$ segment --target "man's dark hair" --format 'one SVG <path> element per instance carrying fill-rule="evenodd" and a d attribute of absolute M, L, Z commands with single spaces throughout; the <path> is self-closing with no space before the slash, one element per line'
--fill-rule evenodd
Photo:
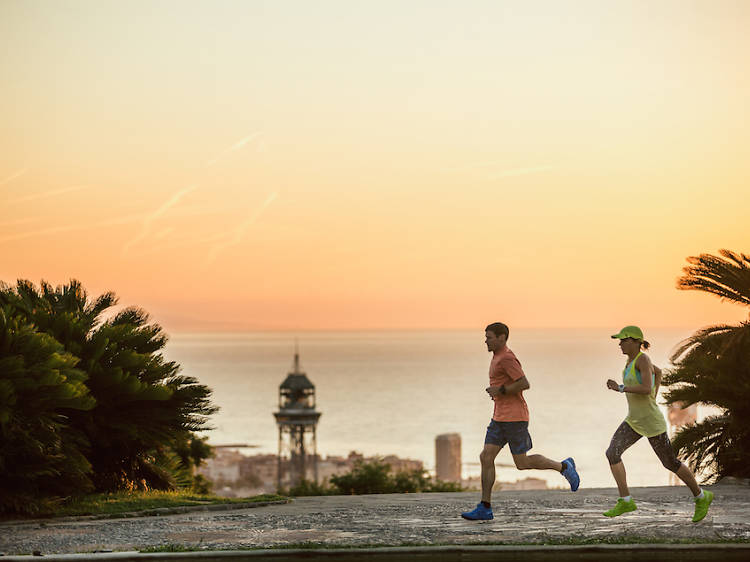
<path fill-rule="evenodd" d="M 507 340 L 509 336 L 509 330 L 508 326 L 500 322 L 496 322 L 489 325 L 485 328 L 485 331 L 490 331 L 494 333 L 496 337 L 501 335 L 505 335 Z"/>

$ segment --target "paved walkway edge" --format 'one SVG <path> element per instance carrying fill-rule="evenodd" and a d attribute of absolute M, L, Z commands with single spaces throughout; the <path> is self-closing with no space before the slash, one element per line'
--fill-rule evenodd
<path fill-rule="evenodd" d="M 0 521 L 0 527 L 17 525 L 42 524 L 95 520 L 129 518 L 169 515 L 193 512 L 223 511 L 265 507 L 271 505 L 279 505 L 291 503 L 292 499 L 237 503 L 228 503 L 182 506 L 158 508 L 136 511 L 106 514 L 55 517 L 35 519 L 24 519 L 4 521 Z"/>
<path fill-rule="evenodd" d="M 662 560 L 687 561 L 700 560 L 745 561 L 750 559 L 750 544 L 720 543 L 696 544 L 540 545 L 486 545 L 394 547 L 344 549 L 273 549 L 230 551 L 201 551 L 177 553 L 151 553 L 129 552 L 49 555 L 41 557 L 46 562 L 229 562 L 272 560 L 274 562 L 284 562 L 296 560 L 383 560 L 394 561 L 399 560 L 439 562 L 451 560 L 479 561 L 490 560 L 556 561 L 565 560 L 616 560 L 620 562 L 628 560 Z M 29 562 L 34 556 L 1 556 L 2 562 Z"/>

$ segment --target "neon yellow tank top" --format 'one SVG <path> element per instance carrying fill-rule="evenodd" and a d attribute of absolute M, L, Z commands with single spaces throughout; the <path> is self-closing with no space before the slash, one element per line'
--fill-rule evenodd
<path fill-rule="evenodd" d="M 656 393 L 654 376 L 651 372 L 652 382 L 652 389 L 649 395 L 630 393 L 626 393 L 629 411 L 625 421 L 629 424 L 632 429 L 642 436 L 651 437 L 658 435 L 667 431 L 666 422 L 663 415 L 659 409 L 655 399 Z M 635 364 L 642 351 L 626 366 L 623 372 L 623 385 L 628 386 L 641 384 L 642 379 L 640 371 L 635 368 Z"/>

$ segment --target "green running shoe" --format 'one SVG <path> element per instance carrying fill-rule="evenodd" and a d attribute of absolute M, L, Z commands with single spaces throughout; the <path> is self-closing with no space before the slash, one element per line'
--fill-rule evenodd
<path fill-rule="evenodd" d="M 709 507 L 713 500 L 714 496 L 712 492 L 708 491 L 704 491 L 704 498 L 695 498 L 695 512 L 692 521 L 697 522 L 701 521 L 707 514 Z"/>
<path fill-rule="evenodd" d="M 604 516 L 611 517 L 615 517 L 623 514 L 629 512 L 635 511 L 637 508 L 634 500 L 626 501 L 622 498 L 618 498 L 617 502 L 615 507 L 603 513 Z"/>

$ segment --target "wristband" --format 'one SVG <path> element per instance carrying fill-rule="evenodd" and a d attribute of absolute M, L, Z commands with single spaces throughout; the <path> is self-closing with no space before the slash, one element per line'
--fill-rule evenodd
<path fill-rule="evenodd" d="M 506 394 L 506 390 L 505 385 L 501 385 L 499 389 L 500 393 L 504 395 Z"/>
<path fill-rule="evenodd" d="M 624 384 L 619 384 L 618 387 L 618 389 L 620 393 L 624 393 L 625 392 L 625 388 Z"/>

